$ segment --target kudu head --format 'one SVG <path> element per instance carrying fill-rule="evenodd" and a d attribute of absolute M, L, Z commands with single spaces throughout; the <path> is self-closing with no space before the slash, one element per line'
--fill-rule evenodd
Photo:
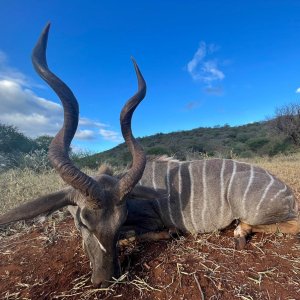
<path fill-rule="evenodd" d="M 49 160 L 62 178 L 70 187 L 55 193 L 40 197 L 22 205 L 12 210 L 0 217 L 0 225 L 26 219 L 30 219 L 40 214 L 48 214 L 62 207 L 69 205 L 73 206 L 72 212 L 76 225 L 80 230 L 82 235 L 84 248 L 89 257 L 92 270 L 92 284 L 97 285 L 108 286 L 108 280 L 119 275 L 119 270 L 116 246 L 121 225 L 125 222 L 127 215 L 126 198 L 142 176 L 146 161 L 144 152 L 142 148 L 132 135 L 131 122 L 133 112 L 144 97 L 146 92 L 146 85 L 137 65 L 133 59 L 133 61 L 138 81 L 138 91 L 132 98 L 127 101 L 121 112 L 120 119 L 122 134 L 132 155 L 132 163 L 130 169 L 119 179 L 103 174 L 93 178 L 80 171 L 69 158 L 68 151 L 78 125 L 79 111 L 77 100 L 68 86 L 49 70 L 46 59 L 46 49 L 50 25 L 48 24 L 43 31 L 32 53 L 32 59 L 35 70 L 49 85 L 59 97 L 62 103 L 64 112 L 64 124 L 53 140 L 49 148 Z"/>

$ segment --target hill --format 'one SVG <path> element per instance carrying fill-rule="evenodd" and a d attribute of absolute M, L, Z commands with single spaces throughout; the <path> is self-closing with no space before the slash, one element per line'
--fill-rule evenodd
<path fill-rule="evenodd" d="M 241 126 L 231 127 L 228 125 L 211 127 L 202 127 L 191 130 L 174 132 L 166 134 L 160 133 L 150 136 L 137 139 L 143 146 L 147 154 L 151 156 L 164 155 L 173 156 L 181 160 L 191 159 L 206 156 L 210 156 L 231 158 L 237 156 L 243 158 L 257 156 L 272 156 L 281 153 L 286 153 L 295 150 L 295 147 L 290 139 L 275 132 L 272 128 L 270 121 L 252 123 Z M 132 160 L 125 144 L 125 142 L 107 151 L 81 158 L 77 162 L 78 165 L 94 168 L 105 162 L 115 165 L 125 165 Z"/>

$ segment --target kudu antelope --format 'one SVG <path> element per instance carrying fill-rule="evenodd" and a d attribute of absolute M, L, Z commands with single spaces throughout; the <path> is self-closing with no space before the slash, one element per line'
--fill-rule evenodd
<path fill-rule="evenodd" d="M 0 217 L 0 225 L 22 220 L 33 218 L 41 214 L 48 214 L 68 205 L 74 217 L 76 226 L 80 229 L 82 235 L 84 247 L 89 257 L 92 270 L 92 282 L 97 285 L 105 286 L 110 279 L 119 275 L 119 269 L 116 246 L 121 225 L 125 222 L 127 215 L 126 198 L 130 192 L 140 179 L 144 170 L 146 159 L 142 148 L 132 135 L 131 120 L 135 109 L 145 96 L 146 90 L 146 85 L 137 65 L 133 59 L 133 61 L 138 81 L 138 91 L 132 98 L 127 101 L 121 112 L 120 119 L 122 134 L 132 155 L 132 165 L 122 178 L 118 179 L 105 175 L 92 178 L 87 175 L 74 166 L 68 155 L 69 147 L 77 128 L 79 113 L 78 103 L 71 90 L 54 74 L 48 69 L 46 58 L 46 49 L 50 24 L 48 24 L 42 33 L 32 53 L 32 59 L 34 67 L 38 74 L 46 81 L 59 97 L 62 103 L 64 112 L 64 124 L 53 140 L 49 148 L 49 158 L 52 164 L 65 182 L 71 186 L 58 192 L 43 196 L 22 205 L 8 212 Z"/>
<path fill-rule="evenodd" d="M 50 85 L 60 97 L 64 106 L 65 118 L 64 126 L 54 139 L 49 150 L 50 160 L 62 177 L 71 187 L 39 198 L 13 210 L 0 217 L 0 225 L 34 217 L 40 214 L 49 213 L 67 205 L 74 218 L 76 226 L 81 232 L 84 246 L 92 266 L 92 283 L 105 285 L 112 276 L 118 276 L 118 269 L 116 246 L 119 231 L 134 230 L 140 238 L 159 239 L 169 237 L 168 229 L 175 229 L 188 233 L 204 233 L 225 228 L 236 220 L 240 222 L 234 233 L 238 249 L 246 245 L 246 236 L 252 232 L 274 232 L 278 231 L 295 234 L 300 231 L 298 204 L 289 187 L 263 169 L 252 165 L 231 160 L 222 159 L 200 160 L 181 162 L 168 158 L 164 158 L 146 162 L 144 152 L 132 136 L 130 122 L 134 110 L 144 96 L 146 88 L 145 83 L 136 64 L 135 65 L 139 86 L 139 92 L 126 103 L 121 114 L 121 125 L 124 138 L 133 156 L 132 166 L 128 171 L 120 176 L 113 177 L 106 171 L 92 179 L 74 167 L 68 157 L 67 151 L 76 129 L 78 118 L 77 102 L 72 93 L 56 76 L 49 71 L 46 63 L 45 52 L 48 30 L 48 26 L 43 33 L 33 53 L 33 60 L 36 70 Z"/>

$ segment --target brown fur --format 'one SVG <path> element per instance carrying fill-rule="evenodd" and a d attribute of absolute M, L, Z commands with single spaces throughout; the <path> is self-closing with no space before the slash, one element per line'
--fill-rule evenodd
<path fill-rule="evenodd" d="M 112 167 L 110 165 L 103 163 L 105 164 L 101 164 L 98 169 L 98 175 L 105 174 L 111 176 L 113 176 L 113 172 L 114 174 Z"/>
<path fill-rule="evenodd" d="M 261 225 L 251 226 L 252 232 L 258 232 L 275 233 L 277 232 L 289 234 L 298 234 L 300 231 L 300 218 L 295 218 L 297 219 L 290 220 L 286 222 L 279 223 L 267 225 Z"/>
<path fill-rule="evenodd" d="M 298 218 L 284 222 L 274 224 L 262 225 L 250 225 L 242 222 L 238 225 L 234 231 L 234 235 L 236 246 L 237 249 L 240 250 L 244 248 L 246 244 L 246 240 L 248 235 L 255 232 L 276 233 L 294 234 L 293 235 L 300 233 L 300 219 L 298 215 Z"/>
<path fill-rule="evenodd" d="M 167 240 L 171 238 L 172 234 L 176 233 L 176 230 L 168 229 L 170 230 L 166 230 L 157 232 L 149 232 L 139 235 L 135 235 L 127 237 L 123 239 L 119 240 L 118 244 L 121 246 L 126 246 L 133 242 L 134 241 L 143 242 L 154 241 Z"/>

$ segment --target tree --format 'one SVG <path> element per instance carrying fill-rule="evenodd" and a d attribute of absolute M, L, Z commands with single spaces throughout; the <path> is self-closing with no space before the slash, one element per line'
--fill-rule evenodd
<path fill-rule="evenodd" d="M 43 150 L 48 151 L 50 143 L 52 142 L 53 138 L 53 137 L 45 135 L 37 137 L 34 141 L 36 144 L 38 150 Z"/>
<path fill-rule="evenodd" d="M 272 123 L 274 128 L 281 133 L 290 138 L 295 145 L 299 146 L 300 144 L 300 104 L 296 103 L 290 103 L 292 104 L 285 105 L 276 109 L 275 113 L 275 117 Z"/>
<path fill-rule="evenodd" d="M 34 149 L 35 147 L 35 142 L 31 139 L 27 137 L 16 128 L 16 127 L 9 125 L 1 124 L 0 122 L 0 152 L 4 153 L 8 153 L 19 152 L 27 153 Z"/>

